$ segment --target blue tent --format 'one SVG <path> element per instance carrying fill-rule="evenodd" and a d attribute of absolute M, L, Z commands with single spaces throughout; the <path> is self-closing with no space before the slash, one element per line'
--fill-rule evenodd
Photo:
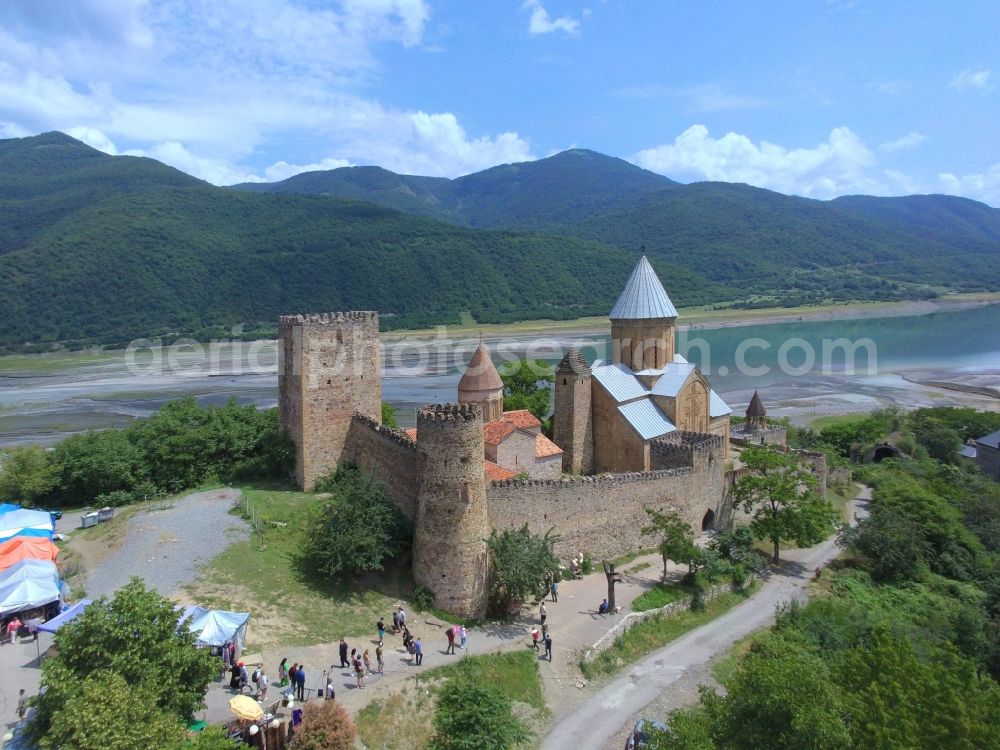
<path fill-rule="evenodd" d="M 24 559 L 0 573 L 0 617 L 23 610 L 43 606 L 59 600 L 61 592 L 61 583 L 56 565 L 50 561 Z"/>
<path fill-rule="evenodd" d="M 196 643 L 200 646 L 221 646 L 234 641 L 240 651 L 243 647 L 246 631 L 250 617 L 250 613 L 240 613 L 217 610 L 210 610 L 196 606 L 185 608 L 179 622 L 196 634 Z"/>
<path fill-rule="evenodd" d="M 87 606 L 93 603 L 88 599 L 83 599 L 78 602 L 57 616 L 39 626 L 38 630 L 45 632 L 54 633 L 58 631 L 61 626 L 73 620 L 81 614 Z"/>
<path fill-rule="evenodd" d="M 11 511 L 22 509 L 19 505 L 7 503 L 0 503 L 0 515 Z"/>

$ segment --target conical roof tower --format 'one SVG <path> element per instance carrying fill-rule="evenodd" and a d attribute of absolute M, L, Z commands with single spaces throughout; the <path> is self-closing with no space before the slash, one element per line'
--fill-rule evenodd
<path fill-rule="evenodd" d="M 458 383 L 458 403 L 479 403 L 482 407 L 484 421 L 488 422 L 498 419 L 502 416 L 503 391 L 504 387 L 502 380 L 492 361 L 489 351 L 481 337 L 480 342 Z"/>
<path fill-rule="evenodd" d="M 661 370 L 674 361 L 675 341 L 675 324 L 677 311 L 647 258 L 643 254 L 633 270 L 610 314 L 612 346 L 612 363 L 625 365 L 635 372 L 646 370 Z"/>

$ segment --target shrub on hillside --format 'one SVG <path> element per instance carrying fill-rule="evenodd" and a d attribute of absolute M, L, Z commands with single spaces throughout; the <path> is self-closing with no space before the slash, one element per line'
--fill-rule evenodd
<path fill-rule="evenodd" d="M 513 714 L 512 702 L 507 696 L 495 688 L 465 679 L 452 679 L 440 691 L 434 720 L 435 734 L 430 743 L 431 750 L 508 750 L 528 741 L 530 733 L 522 721 Z"/>

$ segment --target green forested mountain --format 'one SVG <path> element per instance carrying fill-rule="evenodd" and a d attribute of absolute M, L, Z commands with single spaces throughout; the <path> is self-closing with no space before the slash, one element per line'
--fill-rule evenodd
<path fill-rule="evenodd" d="M 303 174 L 274 185 L 217 188 L 149 159 L 108 156 L 60 133 L 0 141 L 0 348 L 48 346 L 56 342 L 117 343 L 139 336 L 169 334 L 219 335 L 233 324 L 272 325 L 280 313 L 355 308 L 380 309 L 386 328 L 448 322 L 468 310 L 477 320 L 498 322 L 545 317 L 563 318 L 607 312 L 643 244 L 677 304 L 787 304 L 833 299 L 887 299 L 932 294 L 943 289 L 1000 288 L 998 211 L 972 201 L 935 196 L 888 199 L 853 197 L 823 203 L 744 186 L 719 183 L 681 185 L 617 159 L 578 149 L 536 162 L 502 166 L 453 180 L 398 175 L 372 166 Z"/>

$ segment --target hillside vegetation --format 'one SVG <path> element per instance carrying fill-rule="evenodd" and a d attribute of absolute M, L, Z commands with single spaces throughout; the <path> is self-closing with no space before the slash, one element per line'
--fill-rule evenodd
<path fill-rule="evenodd" d="M 61 133 L 0 141 L 0 320 L 0 350 L 43 350 L 56 345 L 120 344 L 142 336 L 189 335 L 204 338 L 227 335 L 241 325 L 245 336 L 272 332 L 281 313 L 363 308 L 381 310 L 384 329 L 456 322 L 465 311 L 482 323 L 606 314 L 643 245 L 677 305 L 790 305 L 825 301 L 915 298 L 948 290 L 1000 289 L 1000 211 L 963 199 L 929 196 L 900 199 L 847 198 L 825 204 L 739 185 L 704 183 L 684 186 L 620 160 L 577 149 L 535 162 L 501 166 L 453 180 L 397 175 L 374 166 L 302 174 L 280 183 L 216 188 L 148 158 L 107 156 Z"/>

